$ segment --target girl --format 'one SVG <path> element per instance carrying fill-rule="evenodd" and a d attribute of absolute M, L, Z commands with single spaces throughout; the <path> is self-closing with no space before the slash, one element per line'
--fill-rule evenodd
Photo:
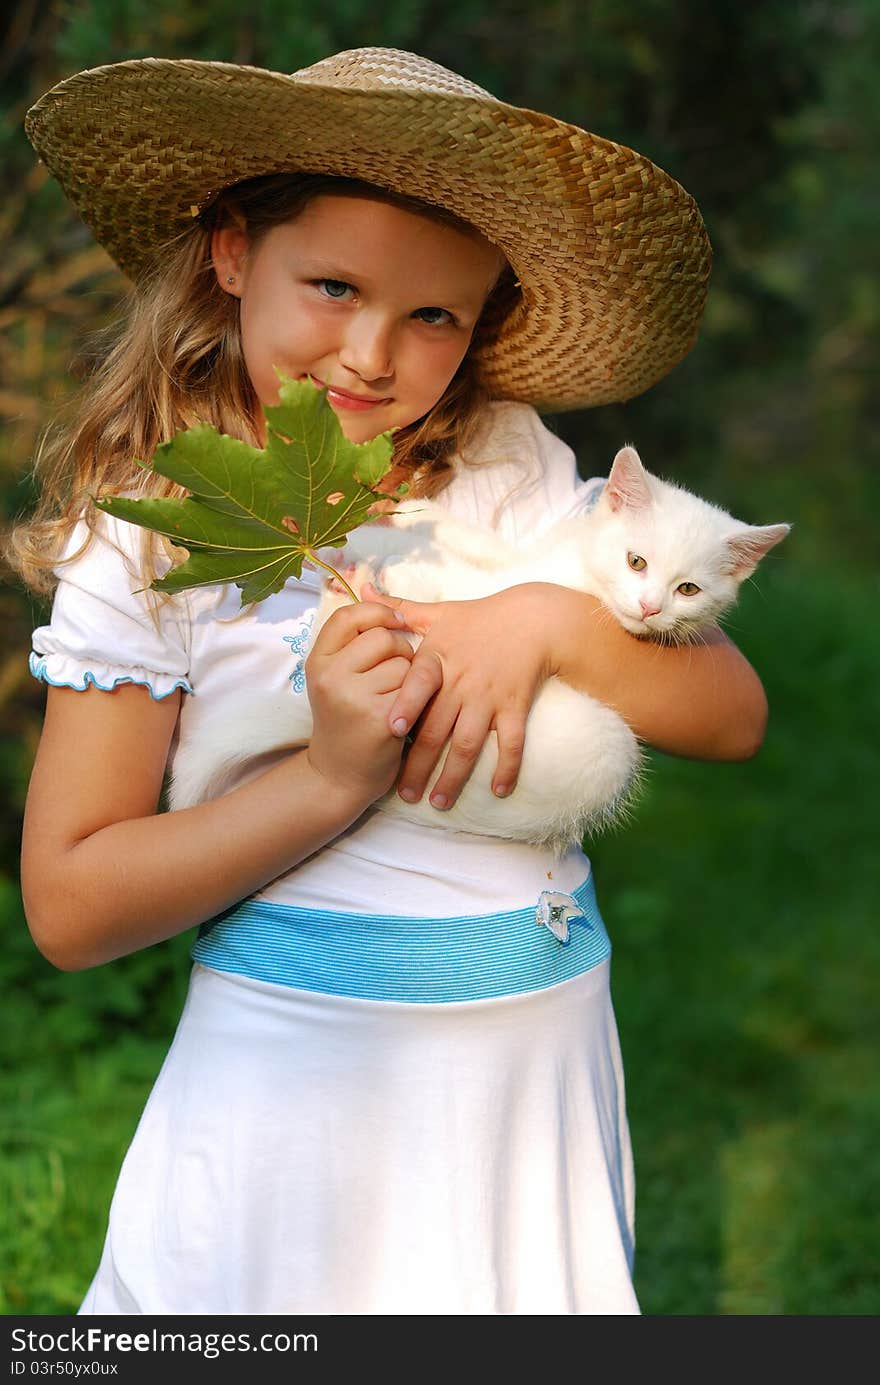
<path fill-rule="evenodd" d="M 276 371 L 321 382 L 348 438 L 359 442 L 393 429 L 396 465 L 389 478 L 513 539 L 539 533 L 585 504 L 591 489 L 535 412 L 625 399 L 656 381 L 689 349 L 702 307 L 710 253 L 696 206 L 680 187 L 639 155 L 562 122 L 511 106 L 417 55 L 357 49 L 290 76 L 219 63 L 143 59 L 81 73 L 47 93 L 27 120 L 33 143 L 97 237 L 137 283 L 127 324 L 90 386 L 47 480 L 41 511 L 14 536 L 20 568 L 36 586 L 58 576 L 51 623 L 35 632 L 32 671 L 49 684 L 45 724 L 27 803 L 22 866 L 28 922 L 40 951 L 65 970 L 95 966 L 200 924 L 185 1012 L 119 1176 L 103 1255 L 81 1313 L 633 1314 L 633 1182 L 620 1055 L 609 992 L 609 949 L 586 856 L 403 824 L 371 806 L 392 786 L 417 800 L 448 739 L 451 744 L 431 799 L 439 813 L 454 801 L 489 731 L 497 736 L 496 793 L 514 791 L 528 707 L 551 673 L 616 706 L 643 739 L 672 753 L 719 760 L 749 757 L 761 741 L 766 710 L 758 678 L 722 633 L 683 651 L 646 646 L 608 621 L 588 596 L 536 583 L 478 601 L 420 605 L 378 596 L 334 614 L 302 662 L 319 583 L 312 572 L 245 611 L 225 585 L 159 601 L 142 590 L 172 559 L 141 532 L 89 509 L 90 492 L 170 493 L 173 487 L 133 463 L 197 418 L 259 445 L 263 405 L 277 401 Z M 229 678 L 272 689 L 307 685 L 316 724 L 309 748 L 254 762 L 223 798 L 178 813 L 158 812 L 165 769 Z M 579 922 L 565 944 L 541 919 L 547 891 L 560 891 Z M 414 657 L 403 624 L 426 636 Z"/>

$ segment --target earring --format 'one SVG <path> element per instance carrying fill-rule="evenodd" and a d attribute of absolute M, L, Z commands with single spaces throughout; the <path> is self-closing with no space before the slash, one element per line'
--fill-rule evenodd
<path fill-rule="evenodd" d="M 228 275 L 226 283 L 230 285 L 234 283 L 235 281 L 234 276 L 229 276 Z"/>

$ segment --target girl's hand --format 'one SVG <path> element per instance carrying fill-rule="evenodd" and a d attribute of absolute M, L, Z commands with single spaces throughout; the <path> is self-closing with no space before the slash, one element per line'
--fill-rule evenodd
<path fill-rule="evenodd" d="M 367 806 L 393 787 L 399 768 L 404 742 L 389 729 L 391 707 L 410 669 L 413 650 L 402 630 L 403 620 L 396 612 L 374 602 L 363 602 L 337 609 L 324 624 L 307 659 L 305 671 L 314 729 L 306 754 L 311 767 L 333 786 Z"/>
<path fill-rule="evenodd" d="M 389 723 L 395 735 L 403 738 L 422 713 L 426 712 L 408 754 L 397 790 L 404 799 L 415 802 L 421 797 L 448 738 L 453 738 L 441 774 L 431 792 L 430 803 L 439 808 L 450 808 L 466 782 L 490 730 L 495 729 L 499 749 L 492 790 L 502 797 L 514 788 L 521 763 L 528 712 L 543 682 L 555 671 L 547 639 L 547 585 L 525 584 L 488 597 L 464 601 L 422 603 L 386 596 L 367 584 L 362 591 L 367 601 L 381 603 L 404 617 L 408 627 L 424 637 L 389 708 Z"/>
<path fill-rule="evenodd" d="M 419 799 L 450 733 L 454 740 L 430 800 L 443 796 L 450 807 L 468 776 L 490 729 L 497 731 L 500 751 L 492 788 L 513 787 L 520 764 L 527 713 L 544 680 L 553 675 L 618 711 L 639 739 L 669 754 L 702 760 L 737 761 L 750 758 L 760 748 L 767 724 L 767 700 L 756 672 L 719 628 L 710 629 L 697 643 L 668 647 L 630 635 L 593 596 L 556 584 L 527 583 L 485 598 L 461 602 L 419 603 L 388 597 L 365 585 L 363 595 L 404 615 L 411 630 L 425 635 L 391 708 L 392 731 L 403 737 L 427 705 L 428 709 L 405 763 L 398 790 Z"/>

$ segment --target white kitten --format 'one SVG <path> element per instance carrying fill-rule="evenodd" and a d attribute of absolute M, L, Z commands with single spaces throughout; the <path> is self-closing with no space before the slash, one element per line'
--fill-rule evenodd
<path fill-rule="evenodd" d="M 589 513 L 556 525 L 525 552 L 515 550 L 494 532 L 458 521 L 442 508 L 419 500 L 401 502 L 388 521 L 367 524 L 350 534 L 344 554 L 355 567 L 355 588 L 368 579 L 397 596 L 418 601 L 473 599 L 525 582 L 553 582 L 595 595 L 630 633 L 654 641 L 681 642 L 693 639 L 734 604 L 740 585 L 766 553 L 787 535 L 790 525 L 748 526 L 690 493 L 646 472 L 633 448 L 620 450 L 601 494 Z M 442 812 L 431 807 L 427 798 L 444 762 L 442 754 L 422 801 L 407 805 L 394 790 L 378 801 L 377 808 L 440 828 L 528 841 L 561 852 L 621 816 L 637 787 L 642 754 L 635 736 L 618 713 L 554 677 L 545 682 L 530 711 L 521 770 L 514 793 L 500 800 L 490 790 L 497 757 L 497 740 L 491 733 L 454 807 Z M 200 727 L 197 737 L 179 746 L 169 798 L 171 808 L 186 807 L 221 793 L 242 763 L 259 754 L 306 744 L 313 728 L 306 694 L 261 706 L 250 692 L 231 692 Z M 349 599 L 326 586 L 312 629 L 311 642 L 329 615 Z"/>

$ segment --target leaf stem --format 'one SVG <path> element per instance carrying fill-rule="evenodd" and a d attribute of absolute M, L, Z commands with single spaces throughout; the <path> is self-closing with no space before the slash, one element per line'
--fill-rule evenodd
<path fill-rule="evenodd" d="M 324 562 L 318 557 L 313 549 L 309 547 L 304 547 L 303 551 L 309 558 L 312 562 L 337 578 L 355 603 L 359 603 L 360 599 L 339 571 L 332 566 Z"/>

